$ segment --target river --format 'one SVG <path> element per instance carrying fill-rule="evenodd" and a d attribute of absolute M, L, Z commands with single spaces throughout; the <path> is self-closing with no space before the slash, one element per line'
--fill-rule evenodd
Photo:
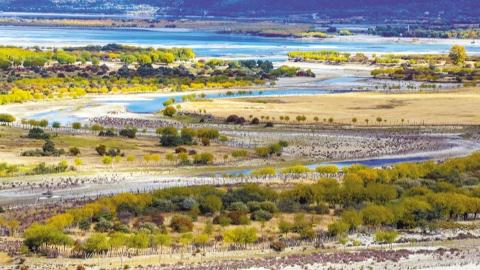
<path fill-rule="evenodd" d="M 237 98 L 260 97 L 287 96 L 316 95 L 337 94 L 351 92 L 351 90 L 329 90 L 331 86 L 340 85 L 346 82 L 353 82 L 359 80 L 359 78 L 349 77 L 339 77 L 333 79 L 325 80 L 324 84 L 318 84 L 319 88 L 308 88 L 294 87 L 286 89 L 243 90 L 239 91 L 235 90 L 229 91 L 215 92 L 207 91 L 203 99 L 217 99 L 221 98 L 226 99 Z M 144 114 L 149 114 L 161 111 L 164 107 L 163 103 L 169 99 L 175 99 L 176 103 L 182 103 L 182 97 L 188 95 L 184 93 L 173 92 L 166 94 L 164 93 L 147 97 L 126 99 L 122 95 L 118 98 L 115 96 L 106 96 L 93 99 L 89 106 L 96 106 L 106 104 L 120 104 L 124 106 L 128 112 Z M 67 108 L 62 108 L 44 111 L 33 114 L 28 118 L 37 120 L 46 119 L 51 123 L 55 121 L 67 126 L 74 122 L 78 121 L 82 122 L 88 120 L 87 118 L 76 116 L 74 111 L 78 109 L 74 105 Z M 197 98 L 202 94 L 201 90 L 196 94 Z"/>
<path fill-rule="evenodd" d="M 117 43 L 133 45 L 159 47 L 186 47 L 193 48 L 197 55 L 201 57 L 238 57 L 255 58 L 262 57 L 276 61 L 285 60 L 287 52 L 294 50 L 335 50 L 347 52 L 386 53 L 446 53 L 453 43 L 464 43 L 470 53 L 480 54 L 480 43 L 471 44 L 471 40 L 456 41 L 452 40 L 420 40 L 385 38 L 368 36 L 338 37 L 340 38 L 316 39 L 272 38 L 247 35 L 229 34 L 221 34 L 205 31 L 182 29 L 138 29 L 67 27 L 23 26 L 0 26 L 0 44 L 5 45 L 55 47 L 69 46 L 100 45 L 111 43 Z"/>

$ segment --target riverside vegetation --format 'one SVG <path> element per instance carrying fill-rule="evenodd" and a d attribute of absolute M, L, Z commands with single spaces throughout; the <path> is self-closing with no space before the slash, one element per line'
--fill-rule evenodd
<path fill-rule="evenodd" d="M 457 221 L 477 220 L 480 209 L 480 192 L 478 186 L 478 178 L 474 177 L 480 171 L 480 154 L 474 154 L 468 157 L 451 159 L 440 163 L 431 162 L 398 164 L 388 169 L 376 169 L 355 165 L 344 169 L 341 181 L 331 178 L 324 178 L 317 182 L 298 184 L 288 187 L 280 187 L 252 184 L 229 187 L 206 186 L 171 188 L 138 194 L 126 193 L 104 198 L 75 207 L 61 208 L 58 214 L 43 216 L 44 220 L 28 225 L 24 219 L 14 223 L 2 223 L 4 235 L 22 235 L 23 247 L 16 251 L 32 255 L 36 253 L 52 256 L 66 256 L 79 257 L 103 255 L 122 256 L 144 250 L 159 252 L 164 248 L 183 253 L 182 248 L 193 246 L 199 249 L 220 245 L 234 245 L 241 249 L 251 245 L 268 242 L 272 249 L 281 251 L 296 239 L 303 240 L 333 237 L 336 241 L 362 244 L 352 237 L 354 232 L 376 233 L 375 241 L 391 243 L 405 230 L 417 228 L 426 231 L 434 231 L 440 228 L 458 226 Z M 339 171 L 332 167 L 318 167 L 317 172 L 335 174 Z M 8 219 L 15 209 L 1 215 Z"/>
<path fill-rule="evenodd" d="M 471 56 L 468 55 L 465 47 L 458 45 L 452 46 L 448 55 L 434 54 L 436 55 L 426 54 L 411 55 L 393 54 L 370 55 L 370 57 L 362 53 L 351 54 L 328 50 L 318 51 L 294 51 L 288 53 L 289 59 L 295 61 L 309 61 L 329 63 L 333 64 L 350 63 L 354 63 L 368 65 L 374 65 L 377 67 L 370 73 L 374 78 L 383 79 L 390 79 L 408 81 L 420 81 L 434 83 L 463 83 L 467 86 L 475 86 L 480 78 L 480 59 L 477 55 Z"/>
<path fill-rule="evenodd" d="M 94 46 L 48 50 L 43 50 L 36 48 L 0 47 L 0 78 L 2 78 L 0 100 L 0 104 L 69 97 L 76 98 L 89 94 L 126 93 L 134 93 L 164 91 L 179 91 L 215 88 L 245 87 L 264 84 L 275 81 L 278 77 L 305 76 L 314 76 L 313 73 L 295 68 L 282 67 L 275 70 L 271 62 L 262 60 L 228 61 L 216 59 L 194 61 L 195 55 L 191 49 L 182 48 L 164 49 L 148 49 L 112 44 L 102 46 Z"/>

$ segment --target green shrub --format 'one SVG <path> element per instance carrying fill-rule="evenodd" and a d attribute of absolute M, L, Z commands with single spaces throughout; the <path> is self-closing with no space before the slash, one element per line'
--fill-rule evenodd
<path fill-rule="evenodd" d="M 43 129 L 39 128 L 34 128 L 30 129 L 28 134 L 27 137 L 31 139 L 49 139 L 50 137 L 51 136 L 47 133 L 45 133 Z"/>
<path fill-rule="evenodd" d="M 5 113 L 1 113 L 0 116 L 0 122 L 12 122 L 16 121 L 16 119 L 13 115 Z"/>
<path fill-rule="evenodd" d="M 193 223 L 191 218 L 189 216 L 181 215 L 174 215 L 171 220 L 170 222 L 170 226 L 172 230 L 179 233 L 183 233 L 192 231 L 193 227 Z"/>
<path fill-rule="evenodd" d="M 73 122 L 75 123 L 72 123 L 72 128 L 75 129 L 80 129 L 82 127 L 81 123 L 77 122 Z"/>
<path fill-rule="evenodd" d="M 273 217 L 271 213 L 264 210 L 257 210 L 251 214 L 251 219 L 255 221 L 268 221 Z"/>

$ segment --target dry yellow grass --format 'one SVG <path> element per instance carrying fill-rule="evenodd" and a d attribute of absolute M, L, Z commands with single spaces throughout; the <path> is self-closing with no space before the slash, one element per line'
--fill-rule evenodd
<path fill-rule="evenodd" d="M 353 117 L 357 118 L 359 124 L 365 124 L 365 119 L 369 119 L 370 124 L 376 123 L 377 116 L 387 120 L 386 124 L 399 124 L 403 118 L 405 124 L 423 123 L 428 124 L 480 124 L 480 91 L 472 89 L 462 91 L 435 93 L 419 93 L 397 94 L 373 93 L 350 93 L 330 95 L 320 95 L 310 96 L 258 98 L 258 101 L 252 98 L 244 99 L 232 99 L 214 100 L 208 103 L 186 103 L 181 105 L 184 111 L 197 111 L 201 109 L 206 109 L 207 113 L 222 117 L 234 114 L 248 118 L 251 114 L 255 117 L 268 116 L 278 121 L 281 116 L 290 116 L 290 122 L 294 122 L 297 115 L 305 115 L 308 122 L 314 122 L 314 117 L 318 117 L 321 123 L 324 119 L 333 118 L 336 123 L 351 123 Z"/>
<path fill-rule="evenodd" d="M 7 254 L 3 252 L 0 252 L 0 266 L 3 265 L 10 263 L 12 260 L 12 258 Z"/>
<path fill-rule="evenodd" d="M 68 152 L 71 147 L 78 147 L 81 153 L 78 157 L 84 164 L 76 167 L 79 172 L 91 172 L 95 170 L 105 170 L 113 167 L 110 165 L 103 165 L 100 157 L 94 148 L 102 143 L 108 148 L 119 148 L 126 156 L 118 163 L 114 164 L 115 170 L 156 169 L 170 169 L 174 163 L 166 160 L 166 153 L 174 153 L 174 148 L 165 147 L 159 146 L 159 138 L 145 137 L 139 137 L 135 139 L 128 139 L 121 137 L 108 138 L 90 135 L 60 135 L 52 137 L 52 139 L 58 149 L 63 149 Z M 49 164 L 55 164 L 65 159 L 70 165 L 74 165 L 76 157 L 68 154 L 59 156 L 50 156 L 46 157 L 42 156 L 36 157 L 21 156 L 21 153 L 28 150 L 40 149 L 45 142 L 41 140 L 27 139 L 28 130 L 22 130 L 17 128 L 5 127 L 0 127 L 0 162 L 5 162 L 9 164 L 20 164 L 28 166 L 32 166 L 42 162 Z M 194 145 L 185 147 L 189 150 L 194 150 L 199 153 L 208 152 L 213 154 L 216 162 L 223 162 L 223 156 L 228 155 L 235 149 L 228 146 L 224 146 L 213 142 L 210 146 Z M 145 161 L 143 156 L 147 154 L 156 154 L 160 155 L 160 161 Z M 128 156 L 136 157 L 134 161 L 127 161 Z"/>

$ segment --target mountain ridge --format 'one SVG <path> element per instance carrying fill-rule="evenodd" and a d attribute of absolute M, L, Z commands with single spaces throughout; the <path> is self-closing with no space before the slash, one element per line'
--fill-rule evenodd
<path fill-rule="evenodd" d="M 480 1 L 472 0 L 459 0 L 455 1 L 441 0 L 432 1 L 422 0 L 417 1 L 405 0 L 392 1 L 388 0 L 341 0 L 337 1 L 315 0 L 292 1 L 280 0 L 207 0 L 200 1 L 195 0 L 64 0 L 0 0 L 0 11 L 46 12 L 109 13 L 122 13 L 130 11 L 140 11 L 144 9 L 148 9 L 157 15 L 166 16 L 216 16 L 277 17 L 297 15 L 309 16 L 313 18 L 327 18 L 362 17 L 379 20 L 393 18 L 413 19 L 420 18 L 444 18 L 453 19 L 472 18 L 480 15 Z"/>

